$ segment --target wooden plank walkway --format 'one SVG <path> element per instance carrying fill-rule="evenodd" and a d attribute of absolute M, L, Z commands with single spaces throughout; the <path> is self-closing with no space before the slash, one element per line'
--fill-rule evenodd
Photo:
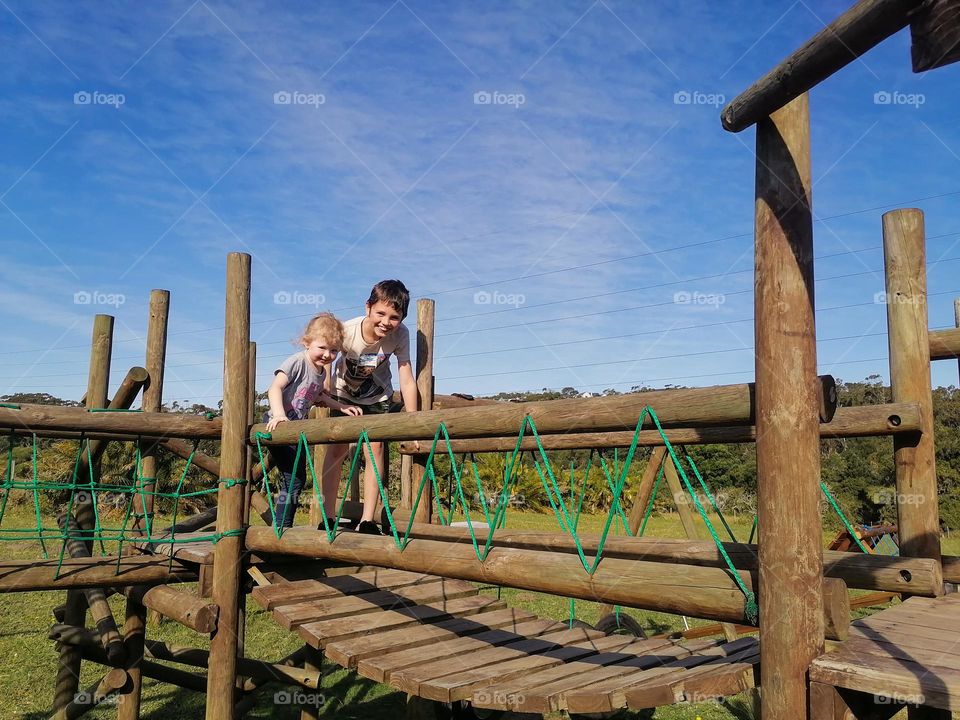
<path fill-rule="evenodd" d="M 475 585 L 463 581 L 391 569 L 375 569 L 353 575 L 275 583 L 254 588 L 252 598 L 284 628 L 297 633 L 308 645 L 322 650 L 329 659 L 366 677 L 420 697 L 445 702 L 468 700 L 477 707 L 538 713 L 566 710 L 579 713 L 606 712 L 626 707 L 639 709 L 686 701 L 695 702 L 735 694 L 754 686 L 759 660 L 759 641 L 751 637 L 724 644 L 720 641 L 639 640 L 632 636 L 608 636 L 592 629 L 570 628 L 564 623 L 538 617 L 492 598 L 479 595 Z"/>
<path fill-rule="evenodd" d="M 926 705 L 955 712 L 960 711 L 960 596 L 953 594 L 937 598 L 913 597 L 898 605 L 851 624 L 850 638 L 839 644 L 836 649 L 814 660 L 810 670 L 810 681 L 889 698 L 894 702 Z"/>

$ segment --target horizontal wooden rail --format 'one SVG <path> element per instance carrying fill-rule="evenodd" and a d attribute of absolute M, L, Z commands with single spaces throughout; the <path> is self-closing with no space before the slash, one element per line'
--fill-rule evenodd
<path fill-rule="evenodd" d="M 934 360 L 955 359 L 960 358 L 960 328 L 955 329 L 949 329 L 930 331 L 929 335 L 930 351 L 930 360 Z"/>
<path fill-rule="evenodd" d="M 174 561 L 172 568 L 170 558 L 155 556 L 124 556 L 119 558 L 119 571 L 117 556 L 82 558 L 64 558 L 58 577 L 56 577 L 58 561 L 54 559 L 22 560 L 0 560 L 0 593 L 104 587 L 121 587 L 131 585 L 194 581 L 198 578 L 196 572 L 185 568 Z"/>
<path fill-rule="evenodd" d="M 685 427 L 739 425 L 751 425 L 754 417 L 754 384 L 739 384 L 699 388 L 653 391 L 614 396 L 503 404 L 386 415 L 292 421 L 283 423 L 274 430 L 266 444 L 294 444 L 303 433 L 309 444 L 355 441 L 364 429 L 372 440 L 416 440 L 432 436 L 442 422 L 452 438 L 495 437 L 517 432 L 526 417 L 531 418 L 541 434 L 593 431 L 625 431 L 634 428 L 645 407 L 653 407 L 663 427 Z M 831 420 L 836 409 L 836 388 L 832 377 L 824 376 L 821 380 L 821 414 L 824 421 Z M 261 424 L 251 427 L 249 440 L 253 444 L 256 432 L 263 432 L 266 426 Z"/>
<path fill-rule="evenodd" d="M 727 131 L 739 132 L 757 123 L 815 86 L 909 24 L 911 13 L 921 6 L 921 0 L 861 0 L 820 31 L 763 77 L 729 103 L 721 112 L 721 123 Z"/>
<path fill-rule="evenodd" d="M 270 527 L 250 527 L 245 535 L 248 550 L 345 561 L 361 565 L 380 566 L 554 594 L 581 599 L 729 622 L 744 622 L 746 600 L 744 595 L 728 571 L 713 567 L 605 558 L 591 575 L 584 570 L 579 557 L 566 553 L 495 547 L 481 564 L 470 544 L 413 538 L 402 552 L 396 548 L 392 537 L 379 537 L 350 532 L 339 534 L 331 544 L 324 533 L 308 528 L 295 528 L 285 531 L 280 539 Z M 825 624 L 831 637 L 845 638 L 849 622 L 849 602 L 845 584 L 840 580 L 827 577 L 824 581 Z M 757 588 L 755 573 L 740 571 L 739 575 L 749 588 Z"/>
<path fill-rule="evenodd" d="M 825 550 L 823 554 L 824 575 L 844 580 L 849 588 L 884 591 L 927 596 L 943 595 L 943 577 L 939 563 L 932 559 L 903 557 Z M 712 542 L 667 538 L 639 538 L 612 536 L 605 541 L 603 555 L 610 558 L 695 565 L 722 568 L 726 566 L 718 549 Z M 494 534 L 494 547 L 568 553 L 576 553 L 576 547 L 572 538 L 566 534 L 533 530 L 496 530 Z M 424 539 L 471 544 L 468 528 L 414 523 L 410 537 Z M 737 569 L 752 571 L 758 568 L 758 547 L 754 544 L 726 542 L 722 545 Z M 595 555 L 599 543 L 599 535 L 581 534 L 581 545 L 588 556 Z"/>
<path fill-rule="evenodd" d="M 901 432 L 915 432 L 921 429 L 921 417 L 919 407 L 915 402 L 853 407 L 838 407 L 832 421 L 820 425 L 821 438 L 841 438 L 890 435 Z M 679 428 L 665 430 L 666 437 L 673 445 L 689 445 L 755 442 L 755 426 L 731 426 L 733 427 Z M 633 430 L 603 433 L 577 433 L 546 435 L 540 439 L 545 449 L 625 448 L 633 442 Z M 517 434 L 505 437 L 451 440 L 451 449 L 454 453 L 481 452 L 511 452 L 516 446 Z M 660 433 L 655 430 L 643 430 L 638 439 L 638 446 L 660 446 L 664 444 Z M 420 438 L 421 451 L 417 451 L 411 441 L 399 443 L 400 454 L 422 453 L 423 444 L 433 439 Z M 534 450 L 538 447 L 534 438 L 525 436 L 520 447 L 524 450 Z M 439 441 L 437 453 L 447 452 L 447 442 Z"/>
<path fill-rule="evenodd" d="M 123 436 L 130 441 L 138 437 L 163 437 L 197 439 L 220 439 L 221 419 L 176 413 L 104 412 L 91 412 L 82 408 L 22 404 L 19 409 L 0 408 L 0 428 L 20 434 L 35 434 L 45 436 L 55 436 L 76 437 L 79 432 L 87 433 L 88 438 L 100 433 L 110 436 Z"/>

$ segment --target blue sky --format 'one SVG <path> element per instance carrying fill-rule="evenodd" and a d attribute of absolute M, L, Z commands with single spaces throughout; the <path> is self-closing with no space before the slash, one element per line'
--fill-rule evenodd
<path fill-rule="evenodd" d="M 37 390 L 77 399 L 85 390 L 89 334 L 96 311 L 116 315 L 114 381 L 142 361 L 149 289 L 166 288 L 172 295 L 165 401 L 215 403 L 220 396 L 225 256 L 235 250 L 253 254 L 253 336 L 259 347 L 258 387 L 262 390 L 310 313 L 327 308 L 345 319 L 359 314 L 371 284 L 385 277 L 401 277 L 415 296 L 437 299 L 436 391 L 477 393 L 573 386 L 581 390 L 738 382 L 752 379 L 753 130 L 735 136 L 720 129 L 718 104 L 730 99 L 845 8 L 842 2 L 590 2 L 436 3 L 414 0 L 338 3 L 35 3 L 1 0 L 0 15 L 4 64 L 0 130 L 7 141 L 0 162 L 0 319 L 4 328 L 0 394 Z M 899 205 L 921 207 L 927 217 L 931 327 L 953 327 L 953 298 L 960 295 L 960 133 L 957 64 L 922 76 L 909 72 L 909 32 L 903 31 L 813 91 L 811 96 L 820 370 L 849 381 L 887 372 L 885 307 L 874 299 L 883 289 L 880 214 Z M 934 385 L 958 384 L 956 363 L 935 364 Z"/>

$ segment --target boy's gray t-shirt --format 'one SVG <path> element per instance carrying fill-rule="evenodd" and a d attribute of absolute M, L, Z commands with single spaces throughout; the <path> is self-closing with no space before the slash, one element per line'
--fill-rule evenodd
<path fill-rule="evenodd" d="M 323 389 L 325 374 L 324 369 L 318 370 L 308 358 L 305 350 L 287 358 L 275 369 L 275 373 L 283 371 L 290 380 L 282 392 L 283 405 L 289 420 L 307 419 L 310 409 Z M 267 413 L 268 422 L 270 413 Z"/>
<path fill-rule="evenodd" d="M 362 334 L 363 315 L 343 323 L 344 335 L 343 347 L 335 368 L 336 394 L 342 401 L 360 405 L 368 405 L 390 399 L 393 392 L 390 356 L 395 354 L 398 364 L 410 362 L 409 333 L 405 325 L 401 323 L 389 335 L 372 343 L 366 343 Z"/>

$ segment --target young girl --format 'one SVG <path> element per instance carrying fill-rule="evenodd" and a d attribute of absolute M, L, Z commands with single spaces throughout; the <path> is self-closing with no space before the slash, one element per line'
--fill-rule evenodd
<path fill-rule="evenodd" d="M 309 321 L 300 340 L 304 349 L 286 359 L 276 368 L 273 381 L 268 391 L 269 411 L 265 419 L 267 432 L 272 432 L 281 422 L 306 419 L 312 405 L 321 405 L 355 416 L 363 414 L 360 409 L 334 400 L 324 390 L 325 366 L 333 362 L 343 345 L 344 333 L 342 324 L 330 313 L 320 313 Z M 294 463 L 297 452 L 297 446 L 270 446 L 270 452 L 275 466 L 280 471 L 283 481 L 276 512 L 280 527 L 285 528 L 292 527 L 299 497 L 306 481 L 308 459 L 302 451 L 294 477 Z"/>

